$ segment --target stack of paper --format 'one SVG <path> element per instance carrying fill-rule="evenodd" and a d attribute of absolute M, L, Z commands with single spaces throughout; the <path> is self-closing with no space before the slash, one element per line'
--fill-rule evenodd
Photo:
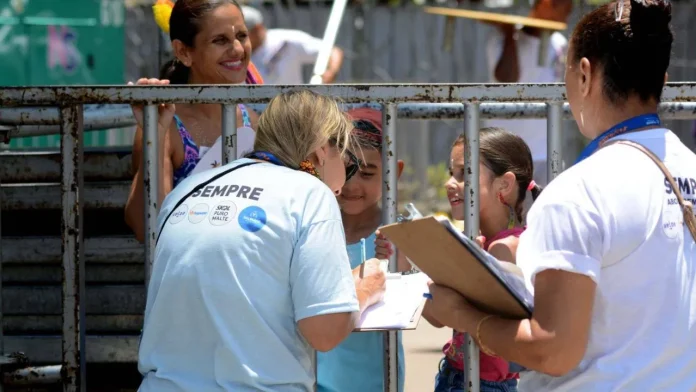
<path fill-rule="evenodd" d="M 367 329 L 404 329 L 409 327 L 415 320 L 421 316 L 416 314 L 425 301 L 423 294 L 428 292 L 427 282 L 429 281 L 428 277 L 422 273 L 417 273 L 409 275 L 401 275 L 395 278 L 388 278 L 386 284 L 386 290 L 382 301 L 369 307 L 363 313 L 358 328 L 362 330 Z"/>

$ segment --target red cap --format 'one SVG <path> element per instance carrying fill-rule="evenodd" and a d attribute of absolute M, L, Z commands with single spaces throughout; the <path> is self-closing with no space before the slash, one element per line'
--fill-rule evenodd
<path fill-rule="evenodd" d="M 363 120 L 369 122 L 381 132 L 382 132 L 382 112 L 368 107 L 362 107 L 360 108 L 352 109 L 346 112 L 351 118 L 353 120 Z"/>

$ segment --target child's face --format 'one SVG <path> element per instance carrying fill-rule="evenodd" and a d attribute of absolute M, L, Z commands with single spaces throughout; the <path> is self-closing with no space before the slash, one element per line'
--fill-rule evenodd
<path fill-rule="evenodd" d="M 382 164 L 380 151 L 376 149 L 363 147 L 361 157 L 364 163 L 359 170 L 343 187 L 340 195 L 338 198 L 339 205 L 344 213 L 350 215 L 357 215 L 378 203 L 382 195 Z"/>
<path fill-rule="evenodd" d="M 456 220 L 464 220 L 464 204 L 465 200 L 464 195 L 464 144 L 458 144 L 452 148 L 450 159 L 450 177 L 445 184 L 448 200 L 450 204 L 452 218 Z M 479 189 L 480 211 L 485 211 L 490 204 L 495 201 L 496 194 L 491 189 L 493 174 L 484 164 L 479 164 Z"/>

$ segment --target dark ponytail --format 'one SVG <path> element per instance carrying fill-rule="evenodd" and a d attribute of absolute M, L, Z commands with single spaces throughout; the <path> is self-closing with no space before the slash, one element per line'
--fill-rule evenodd
<path fill-rule="evenodd" d="M 568 61 L 577 64 L 582 58 L 586 58 L 602 73 L 603 83 L 602 90 L 606 98 L 618 107 L 622 106 L 631 95 L 637 96 L 641 101 L 660 100 L 665 81 L 665 74 L 669 66 L 674 36 L 671 27 L 672 8 L 670 0 L 617 0 L 597 8 L 583 17 L 577 24 L 570 40 L 573 50 Z"/>
<path fill-rule="evenodd" d="M 535 183 L 531 189 L 530 190 L 533 202 L 534 201 L 539 197 L 539 196 L 543 189 L 542 187 Z"/>
<path fill-rule="evenodd" d="M 170 82 L 170 84 L 180 85 L 181 84 L 188 84 L 190 72 L 190 68 L 187 67 L 176 58 L 174 58 L 163 65 L 160 71 L 160 79 L 168 79 Z"/>

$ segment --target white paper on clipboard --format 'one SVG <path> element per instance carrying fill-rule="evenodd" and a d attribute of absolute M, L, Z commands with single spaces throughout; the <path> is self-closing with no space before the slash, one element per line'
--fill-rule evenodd
<path fill-rule="evenodd" d="M 414 318 L 421 318 L 417 312 L 422 306 L 425 300 L 423 294 L 428 292 L 428 288 L 427 283 L 429 279 L 424 273 L 416 273 L 414 274 L 401 276 L 395 279 L 387 279 L 386 284 L 386 289 L 383 300 L 367 308 L 363 313 L 356 330 L 391 330 L 406 329 L 415 322 Z"/>
<path fill-rule="evenodd" d="M 196 174 L 220 166 L 222 163 L 222 137 L 218 137 L 215 143 L 206 151 L 192 171 L 191 174 Z M 237 129 L 237 158 L 252 150 L 255 139 L 255 131 L 248 127 L 241 127 Z"/>

